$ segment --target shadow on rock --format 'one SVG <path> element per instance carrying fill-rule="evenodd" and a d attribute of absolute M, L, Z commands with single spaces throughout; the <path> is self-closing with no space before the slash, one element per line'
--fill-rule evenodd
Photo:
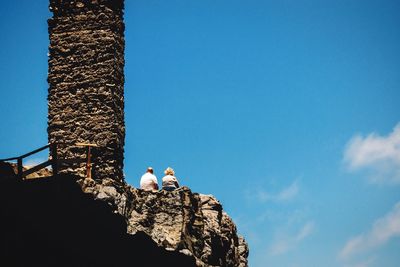
<path fill-rule="evenodd" d="M 194 258 L 175 252 L 168 251 L 157 246 L 151 238 L 142 232 L 132 235 L 127 234 L 127 227 L 125 219 L 121 216 L 112 212 L 111 208 L 104 202 L 95 199 L 89 194 L 84 194 L 76 182 L 77 177 L 60 175 L 53 178 L 19 182 L 14 179 L 0 179 L 0 212 L 1 216 L 0 225 L 0 266 L 144 266 L 148 267 L 157 266 L 164 266 L 185 267 L 196 266 Z"/>

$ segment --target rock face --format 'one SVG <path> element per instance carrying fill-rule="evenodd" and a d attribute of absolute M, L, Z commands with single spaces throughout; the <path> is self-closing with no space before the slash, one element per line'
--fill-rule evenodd
<path fill-rule="evenodd" d="M 1 216 L 0 225 L 0 266 L 24 267 L 28 266 L 39 267 L 69 267 L 73 266 L 88 267 L 119 267 L 123 266 L 142 267 L 195 267 L 196 263 L 193 257 L 174 251 L 168 251 L 158 245 L 146 234 L 142 232 L 132 235 L 127 233 L 127 224 L 124 217 L 114 212 L 112 208 L 103 201 L 93 199 L 92 195 L 83 193 L 80 187 L 75 181 L 78 177 L 61 175 L 52 178 L 27 180 L 23 182 L 10 178 L 0 176 L 0 212 Z"/>
<path fill-rule="evenodd" d="M 244 239 L 237 234 L 236 226 L 228 215 L 223 211 L 222 206 L 213 196 L 194 193 L 186 186 L 171 192 L 162 191 L 150 192 L 134 188 L 123 182 L 111 179 L 91 180 L 69 175 L 60 175 L 44 178 L 29 179 L 20 181 L 13 177 L 13 166 L 9 164 L 0 164 L 0 198 L 2 219 L 0 223 L 2 239 L 0 239 L 0 263 L 13 261 L 15 266 L 142 266 L 185 267 L 196 266 L 247 267 L 248 247 Z M 22 250 L 28 257 L 17 257 Z M 99 258 L 92 255 L 104 255 Z"/>
<path fill-rule="evenodd" d="M 78 142 L 96 144 L 100 146 L 94 150 L 93 176 L 99 179 L 110 177 L 117 180 L 123 180 L 123 158 L 125 131 L 124 120 L 124 43 L 123 0 L 50 0 L 50 9 L 54 16 L 48 20 L 50 42 L 49 51 L 49 63 L 48 81 L 49 85 L 48 98 L 48 138 L 50 143 L 61 143 L 58 149 L 58 157 L 64 159 L 85 158 L 85 148 L 73 146 Z M 84 166 L 70 164 L 60 168 L 61 173 L 84 173 Z"/>
<path fill-rule="evenodd" d="M 188 188 L 184 187 L 172 192 L 161 191 L 157 192 L 149 192 L 134 188 L 122 183 L 118 183 L 105 178 L 101 183 L 94 183 L 85 187 L 85 191 L 94 195 L 96 199 L 100 199 L 110 204 L 115 210 L 126 218 L 128 227 L 128 233 L 133 234 L 140 232 L 147 233 L 158 244 L 168 250 L 177 251 L 195 257 L 197 266 L 243 267 L 247 266 L 248 247 L 244 239 L 238 236 L 236 227 L 229 216 L 224 212 L 220 203 L 213 196 L 194 193 Z"/>

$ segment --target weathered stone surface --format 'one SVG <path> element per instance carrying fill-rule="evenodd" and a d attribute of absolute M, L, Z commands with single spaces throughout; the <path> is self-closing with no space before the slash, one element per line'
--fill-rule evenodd
<path fill-rule="evenodd" d="M 123 14 L 124 0 L 50 0 L 50 9 L 53 13 L 53 17 L 48 21 L 50 40 L 48 65 L 49 63 L 48 81 L 49 85 L 48 98 L 48 128 L 49 142 L 56 142 L 64 144 L 58 150 L 59 157 L 64 159 L 85 158 L 85 148 L 73 146 L 76 142 L 96 144 L 100 147 L 93 150 L 93 177 L 97 179 L 110 178 L 118 180 L 122 180 L 124 141 L 125 136 L 124 115 L 124 30 Z M 84 174 L 85 166 L 81 164 L 71 164 L 60 168 L 61 173 Z"/>
<path fill-rule="evenodd" d="M 197 266 L 212 266 L 243 267 L 247 266 L 248 248 L 247 244 L 243 238 L 238 236 L 236 226 L 228 215 L 223 211 L 222 206 L 213 196 L 194 193 L 186 186 L 172 192 L 161 191 L 157 192 L 149 192 L 134 188 L 124 183 L 114 181 L 110 179 L 104 179 L 100 182 L 84 187 L 84 191 L 93 195 L 97 198 L 106 201 L 118 213 L 125 217 L 128 225 L 127 231 L 131 234 L 143 232 L 149 235 L 158 244 L 168 250 L 177 251 L 196 258 Z"/>

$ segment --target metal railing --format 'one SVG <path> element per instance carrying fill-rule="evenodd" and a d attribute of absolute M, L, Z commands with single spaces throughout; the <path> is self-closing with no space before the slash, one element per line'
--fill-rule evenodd
<path fill-rule="evenodd" d="M 4 159 L 0 159 L 0 163 L 1 162 L 17 161 L 17 171 L 16 175 L 19 180 L 23 180 L 29 175 L 47 167 L 51 165 L 52 169 L 53 176 L 58 174 L 59 168 L 62 164 L 75 163 L 82 163 L 86 161 L 86 177 L 91 178 L 91 157 L 92 159 L 91 150 L 92 147 L 97 147 L 97 144 L 81 143 L 76 143 L 75 146 L 82 147 L 86 147 L 86 159 L 79 158 L 75 159 L 59 159 L 57 151 L 60 145 L 67 145 L 60 143 L 52 143 L 37 149 L 18 157 L 8 158 Z M 28 157 L 44 150 L 49 149 L 51 154 L 51 158 L 46 161 L 41 163 L 26 170 L 24 170 L 23 165 L 23 160 Z"/>

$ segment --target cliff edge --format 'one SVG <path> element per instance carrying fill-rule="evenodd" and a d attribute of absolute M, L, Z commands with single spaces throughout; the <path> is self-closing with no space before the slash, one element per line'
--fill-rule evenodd
<path fill-rule="evenodd" d="M 15 266 L 165 266 L 183 267 L 197 266 L 246 267 L 249 250 L 244 238 L 238 236 L 236 227 L 232 220 L 223 210 L 221 203 L 214 196 L 195 193 L 185 186 L 171 192 L 164 191 L 150 192 L 135 188 L 123 182 L 110 179 L 91 180 L 72 175 L 60 175 L 41 178 L 36 176 L 24 181 L 17 180 L 11 164 L 0 166 L 0 196 L 2 220 L 0 222 L 0 233 L 3 237 L 0 241 L 0 262 L 11 263 Z"/>
<path fill-rule="evenodd" d="M 119 267 L 123 266 L 142 267 L 195 267 L 196 263 L 194 258 L 175 251 L 169 251 L 159 246 L 146 234 L 142 232 L 138 232 L 134 235 L 127 233 L 127 227 L 126 218 L 115 212 L 105 201 L 95 200 L 92 195 L 84 193 L 76 182 L 79 177 L 68 175 L 60 175 L 49 178 L 34 179 L 23 181 L 2 176 L 0 170 L 0 212 L 1 216 L 0 225 L 0 266 L 65 267 L 77 266 L 82 267 Z"/>
<path fill-rule="evenodd" d="M 247 267 L 248 246 L 243 237 L 238 236 L 236 227 L 232 220 L 223 210 L 222 206 L 218 200 L 212 196 L 194 193 L 188 187 L 183 187 L 171 192 L 162 191 L 154 192 L 144 191 L 130 186 L 125 183 L 109 179 L 105 179 L 100 182 L 85 183 L 81 182 L 84 192 L 92 194 L 95 198 L 106 202 L 118 213 L 126 218 L 128 234 L 143 232 L 147 234 L 160 246 L 170 251 L 176 251 L 195 258 L 197 266 L 210 266 Z"/>

